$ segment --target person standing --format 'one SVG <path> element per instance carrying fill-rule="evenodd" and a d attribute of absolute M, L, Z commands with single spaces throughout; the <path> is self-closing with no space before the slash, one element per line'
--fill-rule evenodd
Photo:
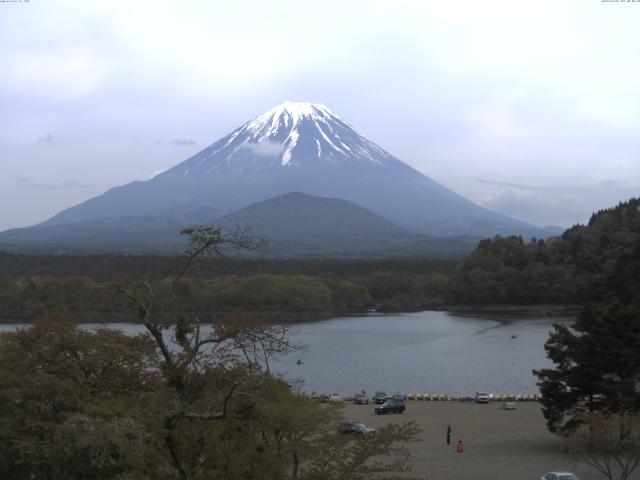
<path fill-rule="evenodd" d="M 449 424 L 447 428 L 446 441 L 447 445 L 450 445 L 451 437 L 452 430 L 450 425 Z"/>
<path fill-rule="evenodd" d="M 460 440 L 457 445 L 456 450 L 457 453 L 464 453 L 464 446 L 462 440 Z"/>

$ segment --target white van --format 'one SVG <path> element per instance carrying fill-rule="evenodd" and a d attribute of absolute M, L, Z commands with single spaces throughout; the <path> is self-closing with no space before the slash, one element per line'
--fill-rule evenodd
<path fill-rule="evenodd" d="M 488 394 L 484 392 L 477 392 L 475 396 L 475 402 L 477 403 L 481 403 L 485 404 L 489 403 L 490 398 Z"/>

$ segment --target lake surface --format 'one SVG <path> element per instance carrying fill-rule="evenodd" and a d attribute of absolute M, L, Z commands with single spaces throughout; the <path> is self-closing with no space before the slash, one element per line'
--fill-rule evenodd
<path fill-rule="evenodd" d="M 417 313 L 395 314 L 373 314 L 345 317 L 293 326 L 292 338 L 308 346 L 304 352 L 290 354 L 272 364 L 272 369 L 291 378 L 304 379 L 303 391 L 325 393 L 335 392 L 345 395 L 364 390 L 371 392 L 376 390 L 413 392 L 446 393 L 452 395 L 473 395 L 477 390 L 492 393 L 537 393 L 536 378 L 531 374 L 531 369 L 551 366 L 551 362 L 545 357 L 544 344 L 554 323 L 570 323 L 571 318 L 528 317 L 524 318 L 504 315 L 460 315 L 447 312 L 426 311 Z M 144 326 L 133 324 L 102 324 L 101 327 L 118 328 L 132 335 L 144 331 Z M 0 331 L 14 330 L 18 325 L 0 325 Z"/>

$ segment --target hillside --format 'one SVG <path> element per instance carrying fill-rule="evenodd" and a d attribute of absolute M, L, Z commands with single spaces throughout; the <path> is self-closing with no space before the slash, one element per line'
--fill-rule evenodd
<path fill-rule="evenodd" d="M 179 234 L 180 230 L 187 225 L 184 221 L 169 217 L 135 216 L 123 216 L 106 218 L 60 225 L 38 225 L 33 227 L 10 230 L 0 233 L 0 248 L 10 251 L 41 253 L 71 252 L 76 253 L 107 252 L 154 253 L 174 253 L 185 248 L 186 244 Z"/>
<path fill-rule="evenodd" d="M 272 239 L 291 237 L 312 237 L 317 235 L 330 236 L 370 235 L 375 236 L 400 235 L 408 233 L 390 221 L 352 202 L 340 199 L 315 197 L 298 192 L 293 192 L 256 203 L 219 218 L 216 222 L 220 226 L 229 228 L 238 225 L 249 225 L 257 235 L 266 236 Z"/>
<path fill-rule="evenodd" d="M 615 207 L 598 211 L 593 214 L 587 225 L 577 225 L 569 229 L 560 237 L 528 242 L 518 237 L 497 238 L 481 241 L 476 250 L 464 259 L 457 269 L 450 283 L 450 301 L 459 304 L 571 304 L 597 302 L 602 300 L 616 264 L 623 255 L 628 255 L 640 245 L 640 199 L 634 198 Z"/>

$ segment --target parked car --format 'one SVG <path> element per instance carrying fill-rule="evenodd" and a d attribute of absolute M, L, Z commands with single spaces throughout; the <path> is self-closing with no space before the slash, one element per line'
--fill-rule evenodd
<path fill-rule="evenodd" d="M 606 400 L 606 395 L 598 393 L 597 393 L 583 397 L 578 401 L 578 405 L 583 406 L 588 406 L 592 404 L 595 404 L 600 403 Z"/>
<path fill-rule="evenodd" d="M 511 395 L 507 395 L 503 400 L 502 408 L 505 410 L 511 410 L 516 409 L 517 403 L 515 396 Z"/>
<path fill-rule="evenodd" d="M 483 392 L 477 392 L 475 396 L 475 402 L 477 403 L 481 403 L 485 404 L 489 403 L 489 396 L 487 393 Z"/>
<path fill-rule="evenodd" d="M 353 398 L 353 403 L 356 404 L 368 404 L 369 402 L 369 396 L 364 392 L 359 392 L 361 393 L 356 393 Z"/>
<path fill-rule="evenodd" d="M 342 400 L 342 398 L 336 393 L 331 393 L 328 398 L 328 402 L 330 403 L 334 403 L 341 402 Z"/>
<path fill-rule="evenodd" d="M 375 414 L 382 415 L 390 413 L 397 414 L 395 413 L 401 414 L 405 411 L 406 407 L 404 402 L 399 400 L 390 400 L 375 408 Z"/>
<path fill-rule="evenodd" d="M 374 396 L 374 402 L 377 404 L 381 404 L 385 403 L 387 397 L 386 392 L 382 391 L 377 391 Z"/>
<path fill-rule="evenodd" d="M 406 393 L 402 392 L 396 392 L 392 394 L 392 399 L 395 400 L 406 401 L 408 397 Z"/>
<path fill-rule="evenodd" d="M 540 480 L 578 480 L 578 477 L 574 474 L 570 472 L 558 471 L 560 472 L 550 472 L 540 478 Z"/>
<path fill-rule="evenodd" d="M 375 428 L 369 427 L 364 424 L 360 422 L 344 422 L 339 425 L 338 430 L 340 433 L 347 434 L 353 434 L 365 436 L 371 435 L 375 433 Z"/>

